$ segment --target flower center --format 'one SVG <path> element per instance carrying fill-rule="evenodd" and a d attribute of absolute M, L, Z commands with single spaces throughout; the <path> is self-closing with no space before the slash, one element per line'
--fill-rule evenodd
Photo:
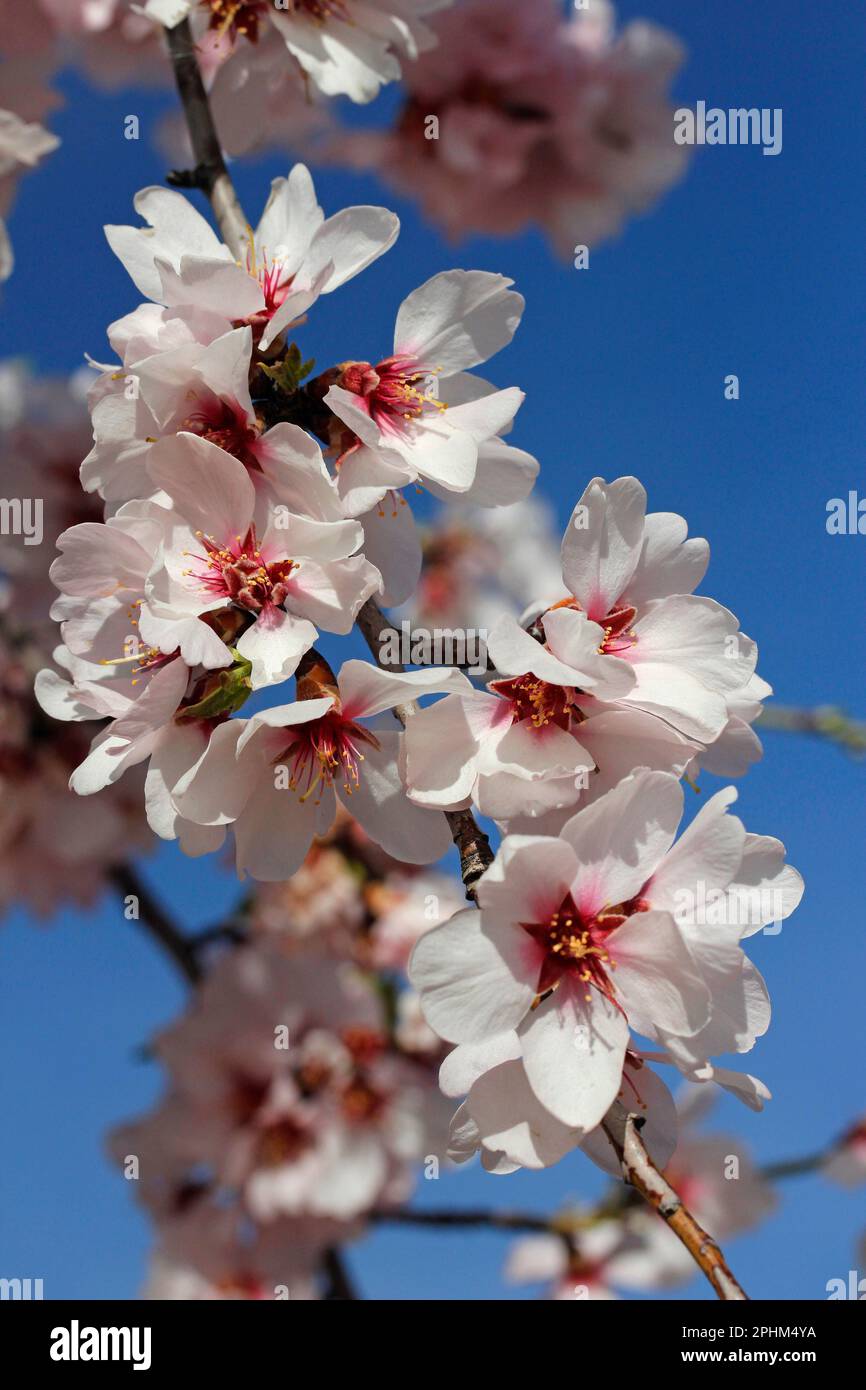
<path fill-rule="evenodd" d="M 575 694 L 573 689 L 550 684 L 529 673 L 512 679 L 504 679 L 491 682 L 491 688 L 511 702 L 513 710 L 512 723 L 529 720 L 535 729 L 541 729 L 551 724 L 568 731 L 571 721 L 582 719 L 582 714 L 574 702 Z"/>
<path fill-rule="evenodd" d="M 279 257 L 270 260 L 265 247 L 257 250 L 252 229 L 248 229 L 245 270 L 260 285 L 265 302 L 264 307 L 247 319 L 235 321 L 234 327 L 251 326 L 254 345 L 257 349 L 267 325 L 283 304 L 292 286 L 294 275 L 287 272 L 284 261 Z"/>
<path fill-rule="evenodd" d="M 619 1008 L 608 973 L 617 968 L 607 946 L 609 935 L 634 913 L 649 910 L 649 903 L 639 895 L 626 903 L 604 908 L 591 917 L 582 914 L 569 893 L 555 912 L 543 923 L 522 923 L 523 928 L 546 952 L 540 969 L 537 990 L 539 996 L 553 988 L 563 976 L 572 976 L 587 985 L 586 1000 L 591 999 L 591 989 L 595 988 Z"/>
<path fill-rule="evenodd" d="M 267 7 L 265 0 L 200 0 L 201 7 L 210 11 L 209 29 L 214 30 L 220 38 L 227 34 L 233 43 L 238 36 L 244 36 L 252 42 L 258 41 L 260 17 Z"/>
<path fill-rule="evenodd" d="M 349 794 L 360 784 L 360 765 L 365 759 L 360 747 L 363 743 L 378 749 L 379 742 L 372 733 L 353 721 L 344 718 L 338 710 L 332 709 L 319 718 L 291 729 L 291 741 L 274 763 L 286 763 L 290 770 L 290 790 L 301 790 L 300 800 L 304 801 L 322 784 L 331 786 L 336 776 L 342 777 L 344 790 Z"/>
<path fill-rule="evenodd" d="M 186 418 L 181 428 L 215 444 L 243 463 L 248 468 L 257 468 L 257 462 L 251 451 L 258 439 L 260 431 L 248 422 L 241 408 L 218 397 L 211 397 Z"/>
<path fill-rule="evenodd" d="M 142 674 L 150 674 L 177 658 L 177 652 L 167 655 L 155 648 L 143 646 L 136 637 L 124 644 L 126 651 L 122 657 L 101 659 L 99 664 L 103 666 L 129 667 L 133 686 L 138 684 Z M 143 600 L 137 599 L 127 609 L 127 620 L 131 628 L 138 628 L 138 611 Z"/>
<path fill-rule="evenodd" d="M 209 594 L 226 598 L 239 607 L 257 614 L 267 607 L 281 605 L 289 594 L 288 579 L 298 563 L 290 559 L 267 562 L 259 549 L 255 527 L 251 525 L 244 537 L 236 537 L 229 543 L 220 546 L 212 537 L 199 536 L 207 556 L 196 557 L 198 568 L 185 571 Z"/>
<path fill-rule="evenodd" d="M 445 411 L 448 406 L 434 393 L 435 377 L 440 369 L 425 367 L 405 353 L 384 359 L 374 366 L 368 362 L 346 362 L 341 369 L 338 384 L 358 397 L 360 403 L 383 434 L 397 435 L 406 433 L 410 425 L 424 416 Z"/>
<path fill-rule="evenodd" d="M 385 1096 L 373 1086 L 362 1076 L 358 1073 L 344 1090 L 341 1097 L 341 1105 L 345 1116 L 350 1122 L 363 1123 L 375 1120 L 382 1114 L 387 1102 Z"/>
<path fill-rule="evenodd" d="M 309 1146 L 308 1132 L 290 1117 L 285 1117 L 263 1130 L 260 1136 L 258 1146 L 258 1158 L 265 1167 L 274 1167 L 294 1161 Z"/>
<path fill-rule="evenodd" d="M 361 1024 L 345 1027 L 341 1035 L 343 1043 L 358 1066 L 369 1065 L 383 1054 L 387 1046 L 387 1039 L 376 1029 Z"/>

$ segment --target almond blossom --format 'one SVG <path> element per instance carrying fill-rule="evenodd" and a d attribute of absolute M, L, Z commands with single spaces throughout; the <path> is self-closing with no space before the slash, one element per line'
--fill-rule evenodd
<path fill-rule="evenodd" d="M 351 520 L 318 521 L 258 495 L 249 473 L 240 461 L 206 438 L 184 433 L 155 445 L 148 463 L 149 476 L 173 502 L 160 548 L 145 584 L 148 608 L 157 629 L 151 633 L 155 647 L 166 652 L 186 650 L 176 622 L 185 630 L 188 620 L 229 610 L 246 624 L 234 644 L 238 655 L 252 664 L 250 679 L 253 689 L 283 681 L 294 672 L 301 657 L 316 640 L 317 628 L 348 633 L 363 602 L 381 587 L 379 572 L 362 556 L 354 554 L 363 538 L 359 525 Z"/>
<path fill-rule="evenodd" d="M 409 972 L 432 1028 L 448 1041 L 489 1046 L 495 1069 L 503 1038 L 521 1061 L 536 1108 L 584 1136 L 600 1122 L 619 1090 L 631 1030 L 661 1043 L 686 1070 L 700 1065 L 712 1052 L 748 1050 L 768 1024 L 769 1010 L 764 983 L 739 948 L 743 925 L 734 909 L 730 921 L 710 926 L 682 907 L 679 889 L 693 905 L 701 883 L 728 888 L 776 869 L 783 917 L 797 904 L 801 885 L 771 861 L 757 865 L 758 847 L 727 809 L 735 795 L 732 787 L 713 798 L 674 846 L 683 807 L 682 788 L 671 774 L 639 770 L 567 822 L 558 838 L 509 835 L 476 890 L 480 912 L 467 910 L 420 938 Z"/>
<path fill-rule="evenodd" d="M 545 1284 L 544 1297 L 554 1301 L 607 1301 L 619 1298 L 617 1289 L 647 1291 L 677 1282 L 682 1265 L 681 1257 L 677 1262 L 676 1276 L 672 1277 L 669 1248 L 663 1237 L 670 1234 L 652 1214 L 632 1209 L 617 1220 L 602 1220 L 587 1212 L 585 1229 L 578 1229 L 569 1246 L 563 1238 L 552 1233 L 524 1237 L 511 1247 L 503 1275 L 509 1283 Z M 582 1214 L 579 1210 L 568 1214 L 579 1222 Z M 683 1249 L 673 1237 L 678 1252 Z"/>
<path fill-rule="evenodd" d="M 273 24 L 292 58 L 323 93 L 330 96 L 347 95 L 356 102 L 370 102 L 384 85 L 401 77 L 400 58 L 413 58 L 436 42 L 434 36 L 422 19 L 452 0 L 274 0 L 274 4 L 259 0 L 152 0 L 146 0 L 145 13 L 170 29 L 199 11 L 210 12 L 207 30 L 199 37 L 198 48 L 203 68 L 210 70 L 229 57 L 240 39 L 256 44 L 264 24 Z"/>
<path fill-rule="evenodd" d="M 67 786 L 75 765 L 86 757 L 91 739 L 98 733 L 98 724 L 70 728 L 46 718 L 33 694 L 34 675 L 47 655 L 32 644 L 9 640 L 0 634 L 0 884 L 0 915 L 22 902 L 43 919 L 70 901 L 82 906 L 93 904 L 104 887 L 108 872 L 135 850 L 144 851 L 151 842 L 142 810 L 142 783 L 133 777 L 124 788 L 113 788 L 105 797 L 83 803 Z"/>
<path fill-rule="evenodd" d="M 536 1169 L 552 1166 L 578 1146 L 605 1171 L 619 1177 L 620 1167 L 609 1160 L 609 1143 L 600 1127 L 585 1132 L 581 1127 L 562 1122 L 540 1103 L 528 1081 L 517 1035 L 511 1031 L 482 1044 L 460 1044 L 445 1058 L 440 1069 L 440 1086 L 444 1094 L 454 1097 L 467 1093 L 452 1119 L 448 1156 L 460 1164 L 479 1151 L 484 1169 L 501 1176 L 521 1168 Z M 629 1050 L 625 1055 L 617 1099 L 643 1120 L 642 1139 L 656 1166 L 665 1167 L 678 1141 L 675 1103 L 666 1085 L 637 1052 Z"/>
<path fill-rule="evenodd" d="M 756 645 L 739 631 L 735 616 L 715 601 L 692 593 L 707 568 L 709 549 L 705 540 L 688 538 L 685 520 L 673 513 L 646 513 L 646 491 L 635 477 L 622 477 L 609 484 L 598 478 L 589 484 L 574 510 L 561 545 L 565 597 L 538 617 L 533 629 L 566 665 L 572 644 L 582 653 L 588 622 L 594 633 L 601 628 L 600 652 L 630 671 L 634 685 L 616 701 L 657 716 L 687 737 L 708 744 L 716 740 L 730 722 L 729 701 L 742 698 L 755 670 Z M 527 634 L 512 620 L 505 619 L 511 648 L 501 641 L 498 662 L 502 675 L 523 675 L 533 655 Z"/>
<path fill-rule="evenodd" d="M 183 817 L 207 827 L 234 826 L 237 872 L 268 882 L 289 877 L 301 865 L 314 836 L 324 834 L 335 820 L 338 798 L 378 844 L 393 856 L 410 863 L 430 863 L 443 855 L 451 844 L 447 823 L 439 814 L 414 806 L 404 796 L 397 768 L 399 733 L 360 723 L 414 697 L 455 689 L 467 681 L 459 671 L 424 670 L 401 675 L 385 672 L 356 659 L 345 662 L 336 677 L 319 658 L 299 669 L 297 701 L 245 718 L 232 719 L 217 728 L 199 762 L 173 787 L 172 802 Z"/>
<path fill-rule="evenodd" d="M 841 1137 L 830 1156 L 822 1165 L 822 1172 L 825 1176 L 847 1188 L 853 1188 L 866 1182 L 866 1118 L 860 1118 Z"/>
<path fill-rule="evenodd" d="M 249 326 L 220 335 L 204 346 L 192 340 L 154 353 L 136 362 L 134 375 L 111 371 L 91 392 L 95 445 L 81 465 L 81 482 L 86 491 L 98 491 L 109 503 L 147 496 L 156 490 L 145 469 L 150 449 L 161 438 L 187 430 L 215 443 L 253 470 L 259 470 L 262 426 L 254 411 L 248 387 L 253 343 Z"/>
<path fill-rule="evenodd" d="M 308 1301 L 318 1298 L 320 1291 L 319 1273 L 325 1248 L 352 1235 L 350 1224 L 324 1218 L 289 1218 L 254 1227 L 240 1207 L 222 1207 L 201 1193 L 185 1199 L 178 1213 L 158 1223 L 156 1248 L 152 1254 L 147 1282 L 140 1296 L 151 1301 L 250 1301 L 277 1300 Z"/>
<path fill-rule="evenodd" d="M 104 229 L 110 246 L 126 268 L 137 288 L 146 298 L 170 308 L 195 309 L 210 315 L 223 333 L 233 326 L 249 322 L 258 348 L 264 351 L 323 294 L 332 292 L 365 268 L 391 247 L 400 229 L 397 217 L 383 208 L 360 206 L 346 209 L 326 220 L 316 198 L 312 179 L 305 165 L 296 164 L 287 178 L 275 179 L 264 211 L 255 232 L 251 232 L 244 266 L 237 263 L 232 252 L 182 194 L 155 186 L 139 191 L 133 203 L 149 227 L 109 226 Z"/>
<path fill-rule="evenodd" d="M 376 363 L 352 360 L 342 364 L 324 399 L 337 419 L 331 433 L 339 449 L 339 487 L 352 515 L 365 512 L 388 491 L 419 479 L 458 493 L 469 493 L 477 471 L 479 445 L 508 429 L 524 397 L 516 387 L 497 392 L 480 379 L 465 374 L 509 343 L 519 323 L 525 302 L 506 277 L 486 272 L 453 270 L 437 274 L 405 299 L 397 316 L 392 353 Z"/>
<path fill-rule="evenodd" d="M 584 794 L 601 795 L 638 764 L 682 774 L 699 747 L 648 713 L 609 706 L 596 698 L 627 699 L 633 689 L 632 676 L 624 664 L 603 653 L 604 632 L 597 624 L 584 623 L 576 629 L 580 644 L 573 641 L 562 651 L 568 665 L 557 656 L 558 631 L 546 649 L 504 619 L 488 635 L 487 654 L 494 667 L 524 668 L 518 675 L 489 682 L 488 691 L 452 695 L 412 720 L 406 734 L 402 768 L 408 795 L 418 804 L 452 811 L 474 803 L 482 813 L 515 828 L 518 820 L 529 827 L 536 819 L 547 829 L 547 813 L 574 807 Z"/>
<path fill-rule="evenodd" d="M 760 744 L 749 727 L 770 688 L 754 674 L 755 644 L 738 632 L 735 617 L 713 601 L 691 595 L 709 559 L 706 541 L 686 539 L 685 521 L 671 514 L 645 514 L 646 494 L 636 479 L 623 478 L 609 485 L 594 479 L 575 508 L 562 547 L 563 576 L 572 596 L 527 610 L 528 630 L 507 613 L 495 623 L 487 639 L 488 660 L 501 674 L 487 689 L 450 697 L 412 722 L 406 736 L 403 770 L 408 795 L 419 804 L 453 810 L 472 804 L 510 829 L 556 834 L 568 810 L 601 796 L 638 765 L 683 775 L 696 774 L 699 767 L 739 774 L 760 754 Z"/>
<path fill-rule="evenodd" d="M 505 1277 L 518 1282 L 548 1282 L 547 1297 L 557 1300 L 578 1298 L 591 1299 L 618 1297 L 612 1286 L 641 1291 L 674 1287 L 689 1280 L 696 1270 L 690 1255 L 669 1228 L 645 1208 L 630 1208 L 619 1221 L 600 1219 L 590 1211 L 569 1213 L 577 1226 L 571 1254 L 560 1236 L 536 1236 L 519 1241 L 510 1252 Z M 761 1175 L 741 1143 L 730 1135 L 686 1133 L 679 1140 L 674 1153 L 661 1164 L 667 1180 L 698 1222 L 717 1240 L 726 1240 L 758 1225 L 772 1213 L 777 1203 L 772 1186 Z M 680 1118 L 685 1118 L 687 1106 L 682 1106 Z M 585 1230 L 579 1223 L 584 1214 Z"/>
<path fill-rule="evenodd" d="M 506 277 L 485 272 L 454 270 L 437 275 L 406 297 L 397 316 L 392 353 L 378 362 L 346 361 L 324 377 L 326 405 L 334 415 L 329 426 L 339 489 L 348 514 L 364 518 L 366 546 L 386 578 L 386 603 L 402 602 L 415 589 L 422 555 L 409 508 L 389 503 L 408 484 L 422 484 L 434 494 L 495 507 L 526 497 L 539 471 L 536 459 L 499 438 L 510 427 L 524 396 L 516 387 L 498 391 L 469 371 L 511 341 L 525 303 Z"/>

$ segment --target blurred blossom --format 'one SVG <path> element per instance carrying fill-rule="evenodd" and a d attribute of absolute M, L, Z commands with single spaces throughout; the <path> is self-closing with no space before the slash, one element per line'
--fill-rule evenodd
<path fill-rule="evenodd" d="M 851 1126 L 842 1137 L 831 1156 L 821 1167 L 825 1176 L 845 1187 L 852 1188 L 866 1183 L 866 1116 Z"/>
<path fill-rule="evenodd" d="M 419 628 L 453 627 L 488 630 L 505 611 L 518 616 L 529 603 L 554 602 L 563 591 L 559 557 L 560 535 L 552 507 L 537 495 L 512 505 L 488 509 L 443 508 L 422 534 L 424 563 L 416 594 L 404 610 Z"/>
<path fill-rule="evenodd" d="M 130 1154 L 140 1159 L 139 1192 L 145 1205 L 162 1221 L 181 1212 L 191 1187 L 225 1202 L 233 1199 L 253 1221 L 264 1225 L 284 1217 L 316 1216 L 350 1220 L 381 1204 L 405 1201 L 413 1185 L 413 1166 L 421 1157 L 444 1149 L 444 1112 L 436 1089 L 435 1068 L 401 1054 L 391 1042 L 384 1000 L 371 981 L 348 966 L 318 955 L 289 958 L 265 943 L 236 949 L 216 964 L 185 1016 L 157 1037 L 153 1050 L 167 1071 L 171 1088 L 151 1114 L 113 1133 L 110 1149 L 122 1165 Z"/>
<path fill-rule="evenodd" d="M 541 226 L 560 256 L 571 257 L 577 244 L 595 245 L 618 231 L 629 217 L 648 208 L 683 174 L 685 151 L 674 143 L 669 87 L 684 57 L 677 39 L 649 22 L 634 21 L 616 33 L 613 6 L 600 0 L 564 19 L 558 0 L 467 0 L 433 18 L 438 45 L 404 68 L 407 99 L 393 131 L 347 132 L 332 146 L 332 156 L 357 167 L 377 169 L 397 191 L 419 200 L 425 213 L 455 239 L 471 233 L 513 235 L 533 225 Z"/>

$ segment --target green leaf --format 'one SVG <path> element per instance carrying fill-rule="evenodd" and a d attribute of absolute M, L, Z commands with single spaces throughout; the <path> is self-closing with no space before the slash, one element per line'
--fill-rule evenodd
<path fill-rule="evenodd" d="M 247 700 L 252 691 L 250 678 L 252 667 L 251 663 L 240 655 L 235 648 L 229 648 L 235 660 L 231 667 L 210 673 L 197 688 L 195 702 L 182 708 L 176 717 L 180 719 L 211 719 L 236 712 Z"/>

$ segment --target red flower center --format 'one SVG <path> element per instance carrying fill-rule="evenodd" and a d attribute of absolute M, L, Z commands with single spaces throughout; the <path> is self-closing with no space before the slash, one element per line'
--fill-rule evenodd
<path fill-rule="evenodd" d="M 404 434 L 409 425 L 425 415 L 444 412 L 448 407 L 432 391 L 437 370 L 425 367 L 410 356 L 403 354 L 383 359 L 374 366 L 368 362 L 350 362 L 343 365 L 338 381 L 340 386 L 358 396 L 359 402 L 383 434 Z"/>
<path fill-rule="evenodd" d="M 297 563 L 289 558 L 271 562 L 266 561 L 259 548 L 254 524 L 243 537 L 237 537 L 227 544 L 219 545 L 212 537 L 202 537 L 201 542 L 206 552 L 206 558 L 196 557 L 199 568 L 186 571 L 210 594 L 227 598 L 239 607 L 256 614 L 270 606 L 280 606 L 289 594 L 288 580 Z"/>
<path fill-rule="evenodd" d="M 238 405 L 213 396 L 187 417 L 181 428 L 215 444 L 236 458 L 248 468 L 258 469 L 258 464 L 252 450 L 259 437 L 259 429 L 248 423 L 245 414 Z"/>
<path fill-rule="evenodd" d="M 553 988 L 564 975 L 576 978 L 587 985 L 586 1000 L 591 999 L 591 988 L 596 988 L 618 1007 L 608 974 L 617 967 L 608 950 L 609 935 L 634 913 L 649 910 L 649 903 L 638 895 L 628 902 L 604 908 L 592 916 L 584 916 L 569 893 L 555 912 L 544 923 L 522 923 L 523 928 L 545 951 L 536 991 L 540 996 Z"/>
<path fill-rule="evenodd" d="M 210 10 L 209 29 L 216 31 L 219 38 L 227 33 L 233 43 L 240 35 L 255 43 L 259 35 L 259 25 L 261 17 L 267 7 L 266 0 L 200 0 L 201 7 Z"/>
<path fill-rule="evenodd" d="M 344 790 L 350 794 L 360 784 L 360 764 L 365 760 L 360 748 L 363 743 L 378 749 L 379 742 L 372 733 L 353 721 L 345 718 L 335 707 L 319 718 L 296 726 L 290 730 L 290 742 L 275 763 L 285 762 L 290 768 L 290 789 L 301 790 L 301 801 L 305 800 L 322 784 L 331 786 L 336 776 L 342 776 Z"/>
<path fill-rule="evenodd" d="M 637 615 L 637 609 L 632 605 L 618 601 L 610 611 L 604 614 L 594 612 L 587 612 L 587 617 L 604 629 L 604 637 L 599 647 L 599 652 L 606 655 L 621 656 L 638 641 L 632 626 Z M 581 606 L 575 598 L 568 598 L 554 605 L 550 611 L 560 608 L 569 608 L 579 611 L 583 611 Z"/>
<path fill-rule="evenodd" d="M 511 702 L 513 710 L 512 722 L 530 721 L 534 728 L 541 729 L 553 724 L 568 732 L 572 720 L 579 721 L 584 717 L 574 702 L 575 693 L 573 689 L 548 683 L 531 673 L 511 679 L 504 679 L 491 682 L 491 688 Z"/>

